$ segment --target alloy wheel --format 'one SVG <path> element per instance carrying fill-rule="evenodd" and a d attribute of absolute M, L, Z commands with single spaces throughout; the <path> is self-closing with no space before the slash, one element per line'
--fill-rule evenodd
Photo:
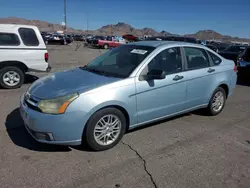
<path fill-rule="evenodd" d="M 122 125 L 121 124 L 121 120 L 115 115 L 113 115 L 109 114 L 111 115 L 106 115 L 101 118 L 96 124 L 94 130 L 94 138 L 97 143 L 103 146 L 106 146 L 111 144 L 116 141 L 120 134 Z"/>
<path fill-rule="evenodd" d="M 212 104 L 212 107 L 213 111 L 218 112 L 223 108 L 224 102 L 225 101 L 223 93 L 220 91 L 218 91 L 214 96 Z"/>
<path fill-rule="evenodd" d="M 18 85 L 20 81 L 20 76 L 17 72 L 13 71 L 9 71 L 5 73 L 4 74 L 2 78 L 5 85 L 6 84 L 8 86 L 12 87 Z"/>

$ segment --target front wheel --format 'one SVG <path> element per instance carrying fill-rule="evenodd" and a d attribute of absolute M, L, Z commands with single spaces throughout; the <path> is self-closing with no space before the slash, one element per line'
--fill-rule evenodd
<path fill-rule="evenodd" d="M 122 138 L 125 132 L 126 128 L 126 119 L 122 112 L 119 110 L 115 108 L 106 108 L 97 112 L 91 117 L 86 126 L 86 130 L 85 130 L 83 135 L 83 139 L 90 148 L 91 149 L 96 151 L 100 151 L 109 149 L 117 145 Z"/>
<path fill-rule="evenodd" d="M 209 114 L 210 115 L 214 116 L 220 114 L 223 109 L 225 105 L 226 101 L 226 94 L 225 90 L 221 87 L 218 87 L 214 92 L 210 100 L 209 104 L 207 108 L 207 110 Z"/>
<path fill-rule="evenodd" d="M 24 73 L 20 68 L 16 67 L 11 67 L 5 67 L 0 70 L 0 86 L 6 89 L 15 89 L 21 87 L 24 82 Z"/>

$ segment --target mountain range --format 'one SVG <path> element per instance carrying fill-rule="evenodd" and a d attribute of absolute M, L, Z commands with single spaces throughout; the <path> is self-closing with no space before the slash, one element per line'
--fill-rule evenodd
<path fill-rule="evenodd" d="M 117 35 L 132 34 L 136 36 L 142 36 L 147 35 L 156 36 L 175 35 L 177 34 L 170 33 L 166 31 L 161 31 L 159 32 L 151 28 L 149 28 L 137 29 L 126 23 L 120 22 L 116 24 L 114 24 L 106 25 L 96 30 L 83 30 L 71 28 L 68 27 L 67 30 L 68 33 L 84 34 L 105 35 Z M 63 30 L 64 26 L 57 24 L 49 23 L 44 21 L 36 20 L 27 20 L 22 18 L 12 17 L 8 17 L 6 18 L 0 18 L 0 25 L 1 23 L 10 24 L 18 24 L 33 25 L 37 26 L 40 30 L 41 31 L 55 32 L 56 31 Z M 250 39 L 244 38 L 234 37 L 226 35 L 221 34 L 213 30 L 201 30 L 196 33 L 183 35 L 188 37 L 192 37 L 203 40 L 221 40 L 225 42 L 233 41 L 250 42 Z"/>

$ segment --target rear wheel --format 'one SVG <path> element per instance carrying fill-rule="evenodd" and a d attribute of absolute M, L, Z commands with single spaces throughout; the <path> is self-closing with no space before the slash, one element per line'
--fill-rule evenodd
<path fill-rule="evenodd" d="M 125 132 L 126 128 L 126 119 L 122 112 L 119 110 L 115 108 L 106 108 L 97 112 L 91 117 L 86 126 L 86 130 L 85 130 L 83 135 L 83 139 L 90 148 L 91 149 L 96 151 L 100 151 L 109 149 L 115 146 L 122 138 Z"/>
<path fill-rule="evenodd" d="M 5 67 L 0 70 L 0 86 L 6 89 L 15 89 L 21 87 L 24 82 L 24 77 L 25 77 L 24 73 L 20 68 L 16 67 L 11 67 Z"/>
<path fill-rule="evenodd" d="M 207 108 L 207 110 L 209 114 L 210 115 L 214 116 L 220 114 L 223 109 L 225 105 L 226 101 L 226 94 L 225 90 L 221 87 L 218 87 L 214 92 L 210 100 L 209 104 Z"/>

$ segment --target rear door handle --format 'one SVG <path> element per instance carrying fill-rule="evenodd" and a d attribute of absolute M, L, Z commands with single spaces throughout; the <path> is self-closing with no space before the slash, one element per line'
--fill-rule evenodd
<path fill-rule="evenodd" d="M 210 69 L 206 72 L 210 73 L 215 72 L 215 69 L 209 68 Z"/>
<path fill-rule="evenodd" d="M 180 80 L 184 78 L 185 77 L 177 75 L 172 79 L 175 81 L 176 81 Z"/>

